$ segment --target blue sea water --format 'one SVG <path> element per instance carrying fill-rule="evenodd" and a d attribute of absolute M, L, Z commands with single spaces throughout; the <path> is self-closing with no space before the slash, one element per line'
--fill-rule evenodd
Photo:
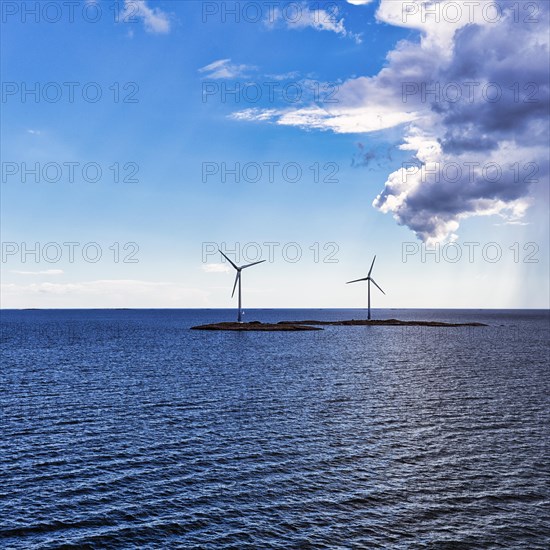
<path fill-rule="evenodd" d="M 351 327 L 326 326 L 323 331 L 276 333 L 192 332 L 191 325 L 234 319 L 234 310 L 5 310 L 1 312 L 0 429 L 0 549 L 41 548 L 330 549 L 550 549 L 549 442 L 549 311 L 375 310 L 375 317 L 458 322 L 484 322 L 490 326 L 454 328 L 361 326 Z M 363 310 L 250 310 L 245 319 L 262 321 L 365 318 Z"/>

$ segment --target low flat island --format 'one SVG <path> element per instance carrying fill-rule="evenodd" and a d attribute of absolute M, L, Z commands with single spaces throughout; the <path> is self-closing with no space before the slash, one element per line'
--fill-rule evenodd
<path fill-rule="evenodd" d="M 191 329 L 196 330 L 229 331 L 293 331 L 316 330 L 322 330 L 321 326 L 410 326 L 433 327 L 476 327 L 489 326 L 483 323 L 472 322 L 466 323 L 451 323 L 436 321 L 404 321 L 395 319 L 379 320 L 353 320 L 329 321 L 317 321 L 313 320 L 297 321 L 281 321 L 277 323 L 264 323 L 257 321 L 247 323 L 229 322 L 223 322 L 196 326 Z"/>
<path fill-rule="evenodd" d="M 436 321 L 404 321 L 395 319 L 379 320 L 354 320 L 328 321 L 316 321 L 312 320 L 298 321 L 283 321 L 279 324 L 291 324 L 310 325 L 353 326 L 415 326 L 440 327 L 489 326 L 483 323 L 472 322 L 464 323 L 451 323 Z"/>
<path fill-rule="evenodd" d="M 194 330 L 227 331 L 284 331 L 288 332 L 293 331 L 303 331 L 322 330 L 321 328 L 310 325 L 302 325 L 298 323 L 285 322 L 273 324 L 269 323 L 262 323 L 258 321 L 255 321 L 246 323 L 232 322 L 224 322 L 195 326 L 191 328 Z"/>

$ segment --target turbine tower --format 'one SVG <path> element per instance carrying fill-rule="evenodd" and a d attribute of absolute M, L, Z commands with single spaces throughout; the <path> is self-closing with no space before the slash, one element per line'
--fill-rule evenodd
<path fill-rule="evenodd" d="M 385 292 L 381 288 L 374 280 L 371 276 L 376 257 L 375 255 L 369 271 L 367 277 L 347 282 L 346 284 L 348 284 L 363 281 L 368 281 L 368 320 L 372 319 L 371 318 L 371 300 L 370 285 L 371 281 L 385 296 Z"/>
<path fill-rule="evenodd" d="M 234 295 L 237 284 L 238 282 L 238 315 L 237 322 L 240 323 L 242 322 L 241 295 L 241 271 L 246 268 L 265 262 L 265 260 L 258 261 L 250 264 L 244 265 L 239 267 L 220 250 L 219 251 L 221 255 L 234 267 L 237 272 L 235 281 L 231 297 L 235 296 Z"/>

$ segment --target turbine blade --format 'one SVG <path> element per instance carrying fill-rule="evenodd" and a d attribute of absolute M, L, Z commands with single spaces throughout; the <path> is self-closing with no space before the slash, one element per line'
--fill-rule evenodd
<path fill-rule="evenodd" d="M 381 288 L 374 280 L 375 279 L 370 278 L 370 280 L 385 296 L 385 293 Z"/>
<path fill-rule="evenodd" d="M 345 284 L 348 284 L 362 281 L 366 281 L 368 280 L 368 276 L 367 278 L 363 278 L 355 280 L 349 281 Z"/>
<path fill-rule="evenodd" d="M 234 284 L 233 290 L 231 296 L 233 298 L 237 284 L 239 280 L 240 276 L 240 271 L 237 271 L 237 272 Z"/>
<path fill-rule="evenodd" d="M 368 273 L 368 277 L 370 277 L 371 273 L 372 272 L 376 257 L 376 255 L 375 255 L 371 265 L 370 269 Z"/>
<path fill-rule="evenodd" d="M 237 270 L 239 269 L 237 265 L 230 259 L 220 250 L 219 249 L 220 254 L 227 259 L 232 266 Z"/>
<path fill-rule="evenodd" d="M 253 262 L 253 263 L 241 266 L 241 269 L 247 268 L 264 262 L 267 260 L 260 260 L 262 261 Z"/>

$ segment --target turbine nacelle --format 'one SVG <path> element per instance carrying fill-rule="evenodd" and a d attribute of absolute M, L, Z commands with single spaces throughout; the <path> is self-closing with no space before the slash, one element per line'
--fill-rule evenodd
<path fill-rule="evenodd" d="M 366 281 L 372 282 L 385 296 L 385 293 L 381 288 L 375 281 L 372 277 L 367 277 L 365 278 L 359 279 L 347 282 L 346 284 L 349 284 L 357 282 Z"/>

